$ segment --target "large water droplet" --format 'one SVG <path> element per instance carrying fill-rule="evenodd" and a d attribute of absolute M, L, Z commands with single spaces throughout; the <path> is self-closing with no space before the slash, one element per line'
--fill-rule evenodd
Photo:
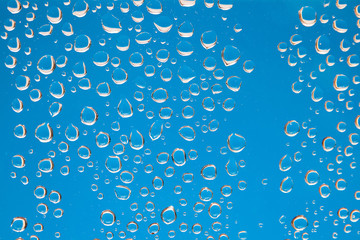
<path fill-rule="evenodd" d="M 196 136 L 195 132 L 193 128 L 189 126 L 184 126 L 179 129 L 179 133 L 182 138 L 188 141 L 192 141 L 194 140 Z"/>
<path fill-rule="evenodd" d="M 317 15 L 315 10 L 312 7 L 306 6 L 300 9 L 298 13 L 299 13 L 299 17 L 301 22 L 304 26 L 309 27 L 313 26 L 316 22 Z"/>
<path fill-rule="evenodd" d="M 239 49 L 231 45 L 227 45 L 222 51 L 221 53 L 222 59 L 226 67 L 227 66 L 231 66 L 237 63 L 240 58 L 240 53 Z"/>
<path fill-rule="evenodd" d="M 244 149 L 246 145 L 246 141 L 244 137 L 236 133 L 235 133 L 228 135 L 227 143 L 228 147 L 232 152 L 236 153 L 240 152 Z"/>
<path fill-rule="evenodd" d="M 141 133 L 137 130 L 132 130 L 130 134 L 130 145 L 133 149 L 138 150 L 142 149 L 144 145 L 144 139 Z"/>
<path fill-rule="evenodd" d="M 102 223 L 106 226 L 111 226 L 115 223 L 116 217 L 114 213 L 110 210 L 106 210 L 102 211 L 100 218 Z"/>
<path fill-rule="evenodd" d="M 216 178 L 217 174 L 217 169 L 215 165 L 211 164 L 204 166 L 201 170 L 201 174 L 204 179 L 207 180 L 214 180 Z"/>
<path fill-rule="evenodd" d="M 53 131 L 51 127 L 50 128 L 50 124 L 45 122 L 45 123 L 40 124 L 36 129 L 35 132 L 35 136 L 40 142 L 45 143 L 50 142 L 52 140 L 53 136 Z"/>
<path fill-rule="evenodd" d="M 116 173 L 119 172 L 122 167 L 122 164 L 120 158 L 116 156 L 110 156 L 106 159 L 105 164 L 105 165 L 108 171 L 112 173 Z"/>
<path fill-rule="evenodd" d="M 172 159 L 173 161 L 176 166 L 181 166 L 185 165 L 186 161 L 186 154 L 184 150 L 179 148 L 178 148 L 174 150 L 172 154 Z"/>
<path fill-rule="evenodd" d="M 114 190 L 115 192 L 116 197 L 120 200 L 125 200 L 129 199 L 131 194 L 131 190 L 127 187 L 125 186 L 120 185 L 116 186 Z"/>
<path fill-rule="evenodd" d="M 174 223 L 177 217 L 177 215 L 175 209 L 173 206 L 170 206 L 162 210 L 161 214 L 161 218 L 164 223 L 168 225 Z"/>
<path fill-rule="evenodd" d="M 202 46 L 206 49 L 210 49 L 214 47 L 216 45 L 217 41 L 217 36 L 215 31 L 211 30 L 212 31 L 207 31 L 202 34 L 201 37 L 201 42 Z"/>
<path fill-rule="evenodd" d="M 23 217 L 17 217 L 13 218 L 13 219 L 11 223 L 11 229 L 16 232 L 22 232 L 26 229 L 27 225 L 27 219 Z"/>
<path fill-rule="evenodd" d="M 127 100 L 129 99 L 124 98 L 122 99 L 121 99 L 118 105 L 117 112 L 118 110 L 119 115 L 123 118 L 128 118 L 132 116 L 133 114 L 133 109 L 131 103 Z"/>
<path fill-rule="evenodd" d="M 47 75 L 51 74 L 54 70 L 56 65 L 55 64 L 55 60 L 53 56 L 51 55 L 43 55 L 45 56 L 41 57 L 37 64 L 37 68 L 42 74 Z"/>
<path fill-rule="evenodd" d="M 296 216 L 292 221 L 291 224 L 295 230 L 300 231 L 304 230 L 308 225 L 308 221 L 306 217 L 302 215 L 300 215 Z"/>
<path fill-rule="evenodd" d="M 334 138 L 330 137 L 327 137 L 323 139 L 322 144 L 324 151 L 329 152 L 333 150 L 335 148 L 336 144 L 336 140 Z"/>
<path fill-rule="evenodd" d="M 107 33 L 114 34 L 118 33 L 122 30 L 121 25 L 121 24 L 118 18 L 117 18 L 113 15 L 109 13 L 108 13 L 104 15 L 101 20 L 102 27 Z"/>
<path fill-rule="evenodd" d="M 40 171 L 45 173 L 49 173 L 53 171 L 54 165 L 52 159 L 48 158 L 40 160 L 38 164 L 38 168 Z"/>
<path fill-rule="evenodd" d="M 288 193 L 292 191 L 293 185 L 294 184 L 292 179 L 291 177 L 287 177 L 283 179 L 280 185 L 280 190 L 284 193 Z"/>
<path fill-rule="evenodd" d="M 74 125 L 73 124 L 69 124 L 65 131 L 65 135 L 68 140 L 71 141 L 76 141 L 79 137 L 79 132 L 78 128 Z"/>
<path fill-rule="evenodd" d="M 162 133 L 163 129 L 163 125 L 162 121 L 158 120 L 154 122 L 151 126 L 149 131 L 149 135 L 150 137 L 153 141 L 159 139 Z"/>
<path fill-rule="evenodd" d="M 287 122 L 285 126 L 285 134 L 290 137 L 294 137 L 295 136 L 299 133 L 300 129 L 300 126 L 298 122 L 294 120 L 290 120 L 292 121 Z"/>
<path fill-rule="evenodd" d="M 98 119 L 98 115 L 96 111 L 91 107 L 85 107 L 81 112 L 81 122 L 86 125 L 90 126 L 94 124 L 97 120 Z"/>

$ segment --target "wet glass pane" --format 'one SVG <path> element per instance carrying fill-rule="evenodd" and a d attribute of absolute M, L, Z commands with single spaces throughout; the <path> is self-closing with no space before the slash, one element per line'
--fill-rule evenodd
<path fill-rule="evenodd" d="M 51 1 L 19 0 L 0 1 L 0 55 L 1 59 L 0 116 L 1 135 L 0 146 L 0 239 L 64 239 L 156 239 L 205 239 L 209 240 L 244 239 L 358 239 L 360 234 L 360 191 L 358 166 L 360 134 L 359 95 L 360 3 L 356 1 L 334 0 L 307 1 L 261 0 L 58 0 Z"/>

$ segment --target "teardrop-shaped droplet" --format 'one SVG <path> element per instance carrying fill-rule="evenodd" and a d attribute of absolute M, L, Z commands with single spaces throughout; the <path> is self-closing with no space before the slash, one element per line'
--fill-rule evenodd
<path fill-rule="evenodd" d="M 57 102 L 55 102 L 51 104 L 49 108 L 49 112 L 52 117 L 55 117 L 56 116 L 61 112 L 62 108 L 62 104 Z"/>
<path fill-rule="evenodd" d="M 76 141 L 79 137 L 79 131 L 77 127 L 72 124 L 69 124 L 65 131 L 65 135 L 68 140 L 71 141 Z"/>
<path fill-rule="evenodd" d="M 240 78 L 236 76 L 232 76 L 228 78 L 226 82 L 227 87 L 234 92 L 235 92 L 239 91 L 241 86 L 242 82 Z"/>
<path fill-rule="evenodd" d="M 177 215 L 175 209 L 173 206 L 170 206 L 162 210 L 161 214 L 161 218 L 164 223 L 168 225 L 174 223 L 177 217 Z"/>
<path fill-rule="evenodd" d="M 159 139 L 162 133 L 163 129 L 163 122 L 159 120 L 155 121 L 151 126 L 149 131 L 149 135 L 150 137 L 153 141 Z"/>
<path fill-rule="evenodd" d="M 234 158 L 230 158 L 227 163 L 226 166 L 226 170 L 229 176 L 234 176 L 238 175 L 239 169 L 239 167 L 235 159 Z"/>
<path fill-rule="evenodd" d="M 82 62 L 78 62 L 74 65 L 73 70 L 74 77 L 75 75 L 77 78 L 81 78 L 86 76 L 87 72 L 86 66 L 84 62 L 80 61 Z"/>
<path fill-rule="evenodd" d="M 287 171 L 291 169 L 292 165 L 292 160 L 290 156 L 286 155 L 285 156 L 281 158 L 279 165 L 280 170 L 283 171 Z"/>
<path fill-rule="evenodd" d="M 132 116 L 133 114 L 133 109 L 131 104 L 128 100 L 127 98 L 122 98 L 124 99 L 121 99 L 118 105 L 117 112 L 118 110 L 119 115 L 123 118 L 128 118 Z"/>
<path fill-rule="evenodd" d="M 40 142 L 45 143 L 50 142 L 52 140 L 53 136 L 53 131 L 50 125 L 50 124 L 45 122 L 45 123 L 40 124 L 36 129 L 35 132 L 35 136 Z"/>
<path fill-rule="evenodd" d="M 85 107 L 81 112 L 81 122 L 84 124 L 89 126 L 94 125 L 98 118 L 98 115 L 96 111 L 91 107 Z"/>
<path fill-rule="evenodd" d="M 240 152 L 244 149 L 246 145 L 246 141 L 244 137 L 236 133 L 234 133 L 228 136 L 227 143 L 228 147 L 232 152 L 236 153 Z"/>
<path fill-rule="evenodd" d="M 287 193 L 291 192 L 293 188 L 293 184 L 294 184 L 292 179 L 291 177 L 287 177 L 283 179 L 280 185 L 280 188 L 281 192 L 286 193 Z"/>
<path fill-rule="evenodd" d="M 143 148 L 144 144 L 144 139 L 141 133 L 137 130 L 132 130 L 130 134 L 130 144 L 131 148 L 136 149 L 134 150 L 139 150 Z"/>

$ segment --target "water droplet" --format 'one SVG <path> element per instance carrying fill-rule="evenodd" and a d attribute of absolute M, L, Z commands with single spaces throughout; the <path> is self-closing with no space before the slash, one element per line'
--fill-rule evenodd
<path fill-rule="evenodd" d="M 240 152 L 244 149 L 246 145 L 246 141 L 244 137 L 236 133 L 233 133 L 229 135 L 227 141 L 228 148 L 233 152 L 236 153 Z"/>
<path fill-rule="evenodd" d="M 109 13 L 108 13 L 104 15 L 101 20 L 102 27 L 107 33 L 114 34 L 119 33 L 122 29 L 121 25 L 120 20 L 113 15 Z"/>
<path fill-rule="evenodd" d="M 16 156 L 13 156 L 11 160 L 12 164 L 15 168 L 21 168 L 25 167 L 25 158 L 23 156 L 19 155 L 14 155 Z"/>
<path fill-rule="evenodd" d="M 105 132 L 99 132 L 96 136 L 96 143 L 99 148 L 103 148 L 107 147 L 110 143 L 111 140 L 109 134 Z"/>
<path fill-rule="evenodd" d="M 173 221 L 174 223 L 177 217 L 175 209 L 173 206 L 170 206 L 162 210 L 161 214 L 161 218 L 164 223 L 168 225 L 173 223 Z"/>
<path fill-rule="evenodd" d="M 120 171 L 122 167 L 122 164 L 120 158 L 116 156 L 110 156 L 106 159 L 105 164 L 105 165 L 108 171 L 112 173 L 116 173 Z"/>
<path fill-rule="evenodd" d="M 79 137 L 79 132 L 78 128 L 74 125 L 73 124 L 69 124 L 65 131 L 65 135 L 68 140 L 71 141 L 76 141 Z"/>
<path fill-rule="evenodd" d="M 131 190 L 127 187 L 125 186 L 120 185 L 116 186 L 114 190 L 115 192 L 116 197 L 120 200 L 125 200 L 129 199 L 131 194 Z"/>
<path fill-rule="evenodd" d="M 132 116 L 133 114 L 133 109 L 131 103 L 127 100 L 129 99 L 124 98 L 122 99 L 121 99 L 118 105 L 117 112 L 118 110 L 119 115 L 123 118 L 128 118 Z"/>
<path fill-rule="evenodd" d="M 52 140 L 53 136 L 53 131 L 51 127 L 50 128 L 50 124 L 45 122 L 45 123 L 40 124 L 36 129 L 35 132 L 35 136 L 40 142 L 45 143 L 50 142 Z"/>
<path fill-rule="evenodd" d="M 53 161 L 49 158 L 44 159 L 40 160 L 38 164 L 38 168 L 41 172 L 48 173 L 52 172 L 54 167 Z"/>
<path fill-rule="evenodd" d="M 111 226 L 115 223 L 116 219 L 116 217 L 114 213 L 110 210 L 105 210 L 101 213 L 100 217 L 102 224 L 106 226 Z"/>
<path fill-rule="evenodd" d="M 17 217 L 13 218 L 11 225 L 11 229 L 16 232 L 22 232 L 26 229 L 27 225 L 27 219 L 23 217 Z"/>
<path fill-rule="evenodd" d="M 302 215 L 299 215 L 295 217 L 291 222 L 291 224 L 294 229 L 298 231 L 301 231 L 305 229 L 308 225 L 308 221 L 306 217 Z"/>
<path fill-rule="evenodd" d="M 112 79 L 116 84 L 121 85 L 119 84 L 124 84 L 128 79 L 128 75 L 126 71 L 125 70 L 121 68 L 118 68 L 114 70 L 112 74 Z"/>
<path fill-rule="evenodd" d="M 205 165 L 201 170 L 201 174 L 204 179 L 207 180 L 214 180 L 216 178 L 217 174 L 217 170 L 215 165 L 211 164 L 207 165 Z"/>
<path fill-rule="evenodd" d="M 144 139 L 142 135 L 139 131 L 135 130 L 132 130 L 130 134 L 130 144 L 131 148 L 136 149 L 134 150 L 139 150 L 143 148 L 144 146 Z"/>
<path fill-rule="evenodd" d="M 316 18 L 317 16 L 316 12 L 312 7 L 306 6 L 300 9 L 298 13 L 299 13 L 299 17 L 301 22 L 304 26 L 309 27 L 313 26 L 316 22 Z"/>
<path fill-rule="evenodd" d="M 179 129 L 179 133 L 182 138 L 188 141 L 192 141 L 194 140 L 196 136 L 195 132 L 193 128 L 189 126 L 184 126 Z"/>
<path fill-rule="evenodd" d="M 329 152 L 333 150 L 335 148 L 336 144 L 336 140 L 334 138 L 330 137 L 327 137 L 323 139 L 322 144 L 324 151 Z"/>
<path fill-rule="evenodd" d="M 41 57 L 37 64 L 37 68 L 42 74 L 47 75 L 51 74 L 54 71 L 55 67 L 55 60 L 53 56 L 51 55 L 43 55 L 45 56 Z"/>
<path fill-rule="evenodd" d="M 83 0 L 80 0 L 76 2 L 73 7 L 72 14 L 75 16 L 80 18 L 85 16 L 89 9 L 89 6 L 87 2 Z"/>
<path fill-rule="evenodd" d="M 150 128 L 149 133 L 150 138 L 154 141 L 160 138 L 161 135 L 163 131 L 163 125 L 162 121 L 156 120 L 158 121 L 156 121 L 152 124 Z"/>
<path fill-rule="evenodd" d="M 343 91 L 347 90 L 349 86 L 350 80 L 346 75 L 341 74 L 337 74 L 334 79 L 333 84 L 334 89 L 338 91 Z"/>
<path fill-rule="evenodd" d="M 212 30 L 204 32 L 201 36 L 201 42 L 202 46 L 206 49 L 210 49 L 214 47 L 216 45 L 217 41 L 217 36 L 215 31 Z"/>
<path fill-rule="evenodd" d="M 295 136 L 299 133 L 300 129 L 300 126 L 298 122 L 294 120 L 290 120 L 292 121 L 287 122 L 285 126 L 285 134 L 290 137 L 294 137 Z"/>
<path fill-rule="evenodd" d="M 293 181 L 291 177 L 287 177 L 283 179 L 280 185 L 280 188 L 281 192 L 286 193 L 288 193 L 292 191 L 293 187 Z"/>
<path fill-rule="evenodd" d="M 221 53 L 222 59 L 226 67 L 227 66 L 231 66 L 237 63 L 240 58 L 240 51 L 235 47 L 231 45 L 227 45 L 222 51 Z"/>
<path fill-rule="evenodd" d="M 208 213 L 211 218 L 214 219 L 218 218 L 221 214 L 222 213 L 221 206 L 217 203 L 211 203 L 210 207 L 209 205 Z"/>
<path fill-rule="evenodd" d="M 175 165 L 177 166 L 181 166 L 185 165 L 186 161 L 186 154 L 184 150 L 179 148 L 177 148 L 173 151 L 172 155 L 172 159 Z"/>
<path fill-rule="evenodd" d="M 309 185 L 316 185 L 318 183 L 319 179 L 319 175 L 317 171 L 313 170 L 310 170 L 306 173 L 305 178 L 305 182 Z"/>
<path fill-rule="evenodd" d="M 155 90 L 154 90 L 152 94 L 151 95 L 152 99 L 157 103 L 164 103 L 168 98 L 168 94 L 166 90 L 167 89 L 159 88 Z"/>
<path fill-rule="evenodd" d="M 96 111 L 91 107 L 85 107 L 81 112 L 81 122 L 84 124 L 89 126 L 94 125 L 98 118 L 98 115 Z"/>
<path fill-rule="evenodd" d="M 280 170 L 283 171 L 287 171 L 291 169 L 292 165 L 292 160 L 290 156 L 286 155 L 285 156 L 281 158 L 279 165 Z"/>

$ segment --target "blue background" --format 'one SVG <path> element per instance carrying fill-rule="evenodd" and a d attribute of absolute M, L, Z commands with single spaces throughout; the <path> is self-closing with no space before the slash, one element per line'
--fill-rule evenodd
<path fill-rule="evenodd" d="M 294 239 L 291 221 L 296 215 L 305 215 L 310 223 L 305 232 L 310 233 L 310 239 L 330 239 L 334 231 L 339 233 L 339 239 L 353 239 L 358 236 L 359 224 L 354 222 L 351 234 L 344 234 L 342 219 L 337 227 L 333 224 L 338 209 L 345 206 L 350 211 L 359 206 L 353 196 L 358 187 L 359 174 L 348 166 L 354 157 L 346 158 L 340 167 L 335 161 L 336 150 L 326 154 L 322 149 L 320 140 L 330 135 L 336 138 L 338 146 L 347 147 L 347 134 L 358 131 L 353 123 L 359 109 L 355 100 L 355 110 L 347 111 L 344 104 L 350 97 L 343 102 L 337 102 L 337 92 L 331 87 L 334 74 L 342 73 L 353 77 L 358 68 L 348 68 L 345 63 L 337 63 L 333 68 L 329 68 L 314 81 L 309 78 L 310 72 L 316 70 L 325 57 L 315 54 L 314 41 L 321 34 L 328 33 L 333 44 L 331 53 L 338 58 L 349 55 L 341 52 L 337 44 L 344 36 L 333 32 L 330 23 L 323 25 L 318 22 L 311 30 L 301 25 L 297 12 L 302 6 L 311 5 L 318 13 L 318 18 L 323 13 L 346 19 L 349 24 L 348 40 L 358 31 L 352 5 L 340 11 L 333 0 L 328 8 L 323 8 L 322 1 L 258 1 L 235 1 L 234 7 L 228 11 L 221 11 L 216 5 L 210 9 L 205 8 L 201 0 L 193 8 L 182 8 L 177 1 L 163 1 L 163 14 L 177 17 L 169 34 L 154 33 L 157 42 L 152 44 L 153 53 L 151 57 L 144 52 L 147 47 L 133 42 L 128 52 L 119 52 L 115 46 L 115 37 L 103 31 L 99 19 L 107 10 L 105 4 L 95 13 L 90 12 L 96 5 L 96 1 L 88 1 L 90 10 L 84 18 L 77 18 L 71 14 L 73 3 L 65 7 L 61 1 L 52 1 L 50 5 L 59 6 L 63 13 L 63 21 L 55 26 L 51 36 L 45 37 L 39 35 L 36 30 L 47 22 L 45 4 L 38 2 L 37 19 L 29 24 L 36 34 L 32 40 L 24 36 L 25 14 L 31 7 L 13 16 L 6 8 L 6 3 L 2 1 L 0 24 L 10 17 L 18 23 L 9 36 L 19 36 L 23 48 L 17 53 L 9 53 L 19 60 L 14 74 L 1 63 L 0 113 L 1 139 L 0 150 L 1 154 L 0 179 L 2 195 L 0 199 L 0 239 L 29 238 L 34 232 L 31 227 L 38 222 L 44 224 L 44 231 L 36 234 L 40 239 L 55 239 L 54 232 L 61 232 L 61 239 L 106 239 L 105 232 L 112 231 L 116 240 L 119 231 L 125 231 L 128 238 L 149 239 L 155 237 L 147 233 L 147 226 L 158 221 L 160 225 L 159 239 L 167 239 L 168 231 L 176 230 L 176 239 L 206 239 L 205 230 L 216 238 L 223 233 L 236 240 L 240 231 L 247 231 L 248 239 Z M 237 107 L 231 112 L 225 112 L 218 103 L 214 112 L 206 112 L 201 105 L 202 98 L 211 96 L 210 90 L 192 98 L 192 102 L 181 102 L 180 91 L 189 88 L 175 76 L 179 65 L 182 60 L 193 66 L 197 76 L 211 73 L 199 66 L 208 53 L 200 44 L 201 32 L 215 30 L 218 35 L 218 44 L 214 49 L 218 67 L 226 71 L 225 79 L 219 81 L 214 79 L 208 81 L 210 85 L 224 81 L 229 76 L 236 74 L 242 78 L 241 90 L 234 94 L 223 85 L 224 92 L 213 100 L 233 97 Z M 112 146 L 119 141 L 121 134 L 129 135 L 133 128 L 144 134 L 146 147 L 151 150 L 151 156 L 144 155 L 144 149 L 136 151 L 127 146 L 128 161 L 123 161 L 123 170 L 139 169 L 131 185 L 132 195 L 128 201 L 118 201 L 113 192 L 114 185 L 125 185 L 105 168 L 105 158 L 112 154 Z M 151 100 L 151 92 L 158 87 L 165 87 L 170 95 L 166 104 L 174 110 L 170 129 L 164 128 L 165 139 L 152 142 L 148 135 L 148 129 L 158 117 L 160 106 Z M 148 64 L 158 64 L 154 56 L 157 50 L 164 47 L 159 43 L 163 39 L 170 44 L 170 58 L 176 57 L 179 64 L 173 65 L 169 61 L 162 65 L 173 69 L 173 79 L 167 83 L 160 81 L 158 69 L 155 78 L 147 79 L 143 73 L 143 67 Z M 188 161 L 184 167 L 175 167 L 176 175 L 170 179 L 164 176 L 165 166 L 157 164 L 155 158 L 158 153 L 164 151 L 170 153 L 177 147 L 188 150 L 197 149 L 199 157 L 194 161 Z M 112 65 L 109 72 L 92 64 L 92 55 L 99 50 L 107 51 L 111 58 L 116 56 L 121 59 L 121 66 L 129 73 L 129 80 L 123 85 L 117 86 L 111 81 Z M 289 38 L 296 33 L 300 34 L 310 56 L 293 68 L 287 65 L 289 50 L 281 55 L 276 46 L 285 41 L 290 47 Z M 213 221 L 206 212 L 210 202 L 205 203 L 205 210 L 196 217 L 192 209 L 195 202 L 200 201 L 198 193 L 205 185 L 214 191 L 213 201 L 218 202 L 223 198 L 221 216 Z M 185 19 L 193 23 L 195 31 L 191 41 L 195 50 L 192 56 L 183 58 L 177 54 L 175 47 L 180 39 L 176 30 Z M 57 57 L 64 54 L 70 59 L 64 69 L 57 68 L 50 76 L 41 75 L 36 68 L 37 61 L 46 53 Z M 55 99 L 50 96 L 48 89 L 52 80 L 63 82 L 66 92 L 60 101 L 64 107 L 59 116 L 52 118 L 47 110 Z M 316 144 L 308 138 L 304 129 L 293 139 L 284 134 L 284 125 L 291 119 L 317 128 Z M 85 61 L 92 87 L 85 92 L 77 87 L 78 80 L 70 71 L 77 61 Z M 246 148 L 240 153 L 220 154 L 220 148 L 226 146 L 226 139 L 232 133 L 238 133 L 246 138 Z M 65 43 L 72 43 L 78 34 L 87 34 L 94 42 L 87 53 L 65 52 Z M 228 43 L 239 48 L 242 57 L 237 65 L 226 68 L 220 59 L 220 52 Z M 47 199 L 37 200 L 32 193 L 38 184 L 60 192 L 63 199 L 56 206 Z M 59 142 L 66 141 L 64 131 L 71 122 L 80 129 L 80 139 L 70 143 L 69 153 L 61 153 L 57 148 Z M 38 161 L 46 157 L 50 149 L 56 152 L 54 171 L 39 178 L 35 176 Z M 152 90 L 143 89 L 145 112 L 139 113 L 132 94 L 137 90 L 135 78 L 141 75 Z M 34 136 L 35 127 L 44 122 L 49 122 L 55 132 L 51 143 L 40 143 Z M 322 88 L 325 98 L 333 101 L 339 110 L 329 113 L 324 110 L 324 100 L 315 104 L 310 97 L 314 85 Z M 126 232 L 126 223 L 134 220 L 135 213 L 128 208 L 133 201 L 139 205 L 139 211 L 149 220 L 138 223 L 140 229 L 135 233 Z M 134 117 L 122 120 L 115 110 L 122 95 L 133 103 Z M 80 112 L 86 106 L 92 106 L 100 116 L 95 126 L 84 126 L 80 120 Z M 299 150 L 304 157 L 287 172 L 279 171 L 279 161 L 286 154 L 292 155 Z M 130 11 L 127 15 L 120 12 L 120 1 L 116 1 L 111 13 L 119 17 L 123 29 L 135 25 L 129 16 L 135 7 L 130 2 Z M 160 211 L 170 205 L 180 210 L 173 225 L 165 225 L 160 218 Z M 111 209 L 120 221 L 120 225 L 105 227 L 100 223 L 100 213 L 106 209 Z M 237 176 L 231 177 L 226 173 L 225 164 L 231 158 L 246 161 L 246 167 L 240 168 Z M 196 140 L 186 143 L 176 131 L 186 123 L 196 128 Z M 215 181 L 207 181 L 201 178 L 200 169 L 207 164 L 215 164 L 219 172 Z M 27 217 L 28 227 L 23 233 L 12 232 L 10 225 L 15 216 Z M 21 92 L 14 86 L 14 77 L 26 73 L 32 80 L 29 89 Z M 143 53 L 145 63 L 142 68 L 132 68 L 127 59 L 135 50 Z M 100 131 L 111 133 L 111 144 L 103 149 L 96 147 L 95 136 Z M 153 24 L 154 17 L 145 10 L 146 0 L 141 9 L 145 16 L 141 26 L 144 31 L 152 32 L 156 30 Z M 204 134 L 194 123 L 206 124 L 215 118 L 221 123 L 218 131 Z M 308 186 L 303 179 L 309 169 L 318 170 L 321 179 L 316 186 Z M 77 150 L 82 144 L 91 148 L 91 159 L 95 167 L 87 167 L 87 161 L 78 157 Z M 110 97 L 102 98 L 96 94 L 96 85 L 107 80 L 112 90 Z M 288 195 L 279 191 L 280 181 L 290 175 L 294 182 L 294 188 Z M 25 169 L 15 169 L 11 164 L 11 157 L 16 154 L 22 154 L 26 160 Z M 195 107 L 195 117 L 190 120 L 181 119 L 181 110 L 186 104 Z M 298 81 L 299 73 L 305 77 L 302 94 L 294 94 L 291 89 L 292 83 Z M 24 139 L 15 138 L 13 132 L 14 126 L 25 123 L 28 133 Z M 322 199 L 317 189 L 323 182 L 331 185 L 332 192 L 329 198 Z M 19 115 L 12 111 L 11 103 L 17 96 L 24 101 L 24 109 Z M 41 89 L 44 98 L 33 104 L 28 95 L 31 88 Z M 61 27 L 65 21 L 72 23 L 75 34 L 66 38 L 61 32 Z M 151 182 L 154 176 L 161 176 L 166 183 L 161 191 L 154 190 Z M 246 59 L 255 62 L 255 70 L 249 75 L 242 70 L 242 64 Z M 335 189 L 334 182 L 340 177 L 347 180 L 347 190 L 340 192 Z M 36 212 L 36 206 L 43 201 L 50 207 L 46 218 Z M 152 219 L 144 207 L 147 201 L 154 201 L 156 217 Z M 224 185 L 231 185 L 233 190 L 230 198 L 222 197 L 219 189 Z M 328 162 L 342 168 L 342 177 L 326 169 Z M 184 172 L 192 172 L 195 180 L 190 184 L 183 183 L 181 177 Z M 146 185 L 156 197 L 141 197 L 137 192 Z M 7 40 L 0 40 L 1 60 L 8 55 Z M 190 228 L 195 222 L 204 226 L 201 235 L 193 235 Z M 336 124 L 343 120 L 348 126 L 346 134 L 337 133 Z M 55 219 L 52 215 L 53 210 L 59 207 L 64 210 L 63 218 Z M 177 228 L 182 221 L 190 225 L 187 233 L 181 233 Z M 215 221 L 223 223 L 220 232 L 211 231 L 211 224 Z M 59 169 L 64 165 L 70 166 L 70 175 L 62 176 Z M 236 186 L 241 179 L 247 182 L 246 191 L 240 191 Z M 120 121 L 120 132 L 111 131 L 112 121 Z M 143 169 L 146 164 L 152 164 L 155 171 L 147 175 Z M 240 33 L 235 33 L 232 28 L 238 22 L 244 27 Z M 142 156 L 142 164 L 136 164 L 131 160 L 138 154 Z M 172 191 L 176 185 L 181 185 L 183 190 L 179 196 Z M 28 60 L 33 62 L 26 72 L 22 74 L 22 68 Z M 24 186 L 20 181 L 21 176 L 29 177 L 29 184 Z M 33 52 L 27 57 L 22 50 L 29 45 Z M 154 119 L 148 120 L 145 115 L 148 110 L 155 113 Z M 187 199 L 187 206 L 180 206 L 179 198 Z M 91 191 L 90 186 L 95 183 L 100 189 L 96 192 Z M 320 221 L 320 227 L 313 233 L 315 220 Z M 103 48 L 97 42 L 102 38 L 107 40 Z M 133 30 L 128 33 L 132 40 L 138 34 Z M 41 82 L 34 82 L 35 73 L 41 76 Z M 97 199 L 98 192 L 104 193 L 104 200 Z M 226 208 L 227 201 L 234 203 L 231 210 Z M 284 225 L 278 221 L 283 214 L 286 218 Z M 85 167 L 84 173 L 77 172 L 79 165 Z M 10 172 L 16 172 L 17 178 L 11 179 Z M 300 147 L 303 141 L 307 142 L 307 148 Z M 199 76 L 191 82 L 201 83 Z M 212 152 L 205 151 L 207 146 L 212 146 Z M 100 180 L 94 180 L 94 174 L 99 174 Z M 357 94 L 358 86 L 351 84 Z M 71 92 L 72 86 L 77 88 L 76 93 Z M 104 179 L 110 179 L 110 184 L 105 184 Z M 263 179 L 267 179 L 267 185 L 262 184 Z M 68 76 L 60 76 L 64 70 Z M 329 210 L 335 214 L 329 218 Z M 223 22 L 220 16 L 228 17 Z M 207 121 L 201 120 L 205 114 Z M 354 156 L 358 152 L 355 145 Z M 71 161 L 64 160 L 67 155 Z M 358 49 L 355 45 L 351 51 Z"/>

